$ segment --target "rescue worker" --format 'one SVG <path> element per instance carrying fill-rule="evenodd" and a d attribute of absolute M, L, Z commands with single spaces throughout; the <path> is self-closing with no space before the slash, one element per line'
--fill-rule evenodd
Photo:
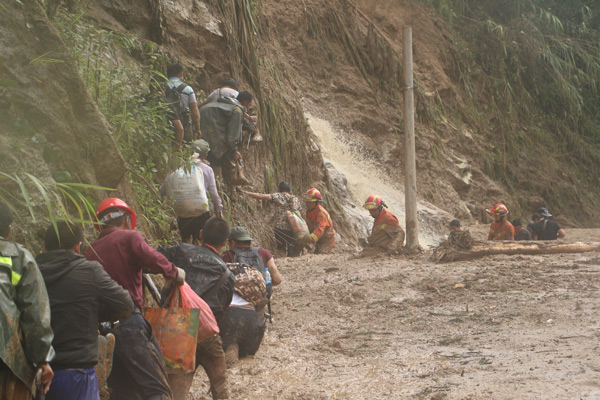
<path fill-rule="evenodd" d="M 220 218 L 213 217 L 207 221 L 196 241 L 202 245 L 184 243 L 166 248 L 159 248 L 159 250 L 166 258 L 185 270 L 188 277 L 188 283 L 194 292 L 204 300 L 211 309 L 217 323 L 221 327 L 223 323 L 224 313 L 231 302 L 234 291 L 235 279 L 219 255 L 219 251 L 226 245 L 230 231 L 228 223 Z M 202 364 L 210 381 L 210 388 L 213 399 L 226 399 L 230 397 L 227 386 L 225 354 L 223 350 L 223 343 L 220 335 L 216 335 L 199 343 L 196 352 L 196 368 Z M 167 286 L 166 291 L 171 290 Z"/>
<path fill-rule="evenodd" d="M 48 392 L 54 373 L 49 363 L 55 355 L 52 345 L 53 335 L 50 322 L 50 305 L 43 278 L 33 257 L 22 245 L 6 239 L 9 235 L 13 218 L 11 208 L 5 203 L 0 203 L 0 399 L 13 400 L 31 400 L 34 393 L 30 392 L 34 386 L 36 368 L 42 370 L 42 382 L 44 393 Z"/>
<path fill-rule="evenodd" d="M 509 212 L 506 206 L 502 203 L 498 203 L 491 208 L 488 212 L 491 215 L 496 219 L 492 222 L 487 240 L 514 240 L 514 228 L 512 224 L 508 221 L 507 217 Z"/>
<path fill-rule="evenodd" d="M 52 343 L 57 355 L 51 363 L 55 374 L 51 387 L 46 397 L 47 400 L 99 400 L 99 395 L 95 367 L 98 362 L 98 321 L 114 321 L 128 317 L 133 310 L 133 303 L 128 291 L 112 280 L 99 263 L 88 260 L 79 252 L 84 238 L 81 227 L 60 220 L 55 226 L 51 224 L 45 232 L 44 252 L 35 257 L 45 281 L 51 307 L 51 325 L 55 335 Z"/>
<path fill-rule="evenodd" d="M 375 247 L 390 251 L 394 251 L 401 250 L 404 244 L 405 233 L 400 226 L 397 218 L 392 213 L 387 210 L 387 206 L 381 197 L 375 194 L 371 194 L 364 203 L 363 207 L 368 210 L 370 214 L 374 219 L 371 235 L 367 239 L 368 243 L 368 247 Z"/>
<path fill-rule="evenodd" d="M 323 200 L 322 196 L 319 190 L 315 188 L 310 188 L 305 195 L 305 206 L 306 204 L 305 220 L 308 226 L 310 234 L 300 239 L 299 247 L 302 248 L 310 244 L 315 244 L 315 254 L 320 254 L 329 252 L 333 249 L 335 242 L 335 232 L 332 221 L 329 214 L 321 204 Z"/>
<path fill-rule="evenodd" d="M 164 256 L 148 245 L 142 235 L 134 230 L 137 218 L 135 212 L 120 198 L 107 198 L 100 203 L 96 211 L 97 228 L 102 230 L 97 240 L 92 243 L 85 255 L 88 260 L 98 261 L 113 280 L 129 291 L 134 304 L 134 312 L 128 317 L 120 320 L 118 325 L 111 331 L 116 337 L 113 367 L 107 383 L 111 391 L 111 400 L 121 399 L 126 400 L 141 398 L 148 400 L 170 399 L 172 395 L 161 350 L 149 324 L 142 315 L 143 302 L 142 269 L 155 273 L 160 273 L 167 279 L 174 279 L 178 285 L 185 282 L 185 272 L 167 260 Z"/>
<path fill-rule="evenodd" d="M 257 308 L 235 291 L 230 306 L 226 309 L 221 327 L 221 333 L 228 366 L 233 365 L 239 358 L 255 354 L 259 349 L 266 327 L 264 308 Z M 273 254 L 266 249 L 258 247 L 252 247 L 252 238 L 247 228 L 243 226 L 238 226 L 231 229 L 229 237 L 229 250 L 220 255 L 226 263 L 244 262 L 259 270 L 267 282 L 267 286 L 274 286 L 281 284 L 282 280 L 281 275 L 275 263 Z M 267 296 L 270 297 L 270 288 L 267 287 Z M 270 272 L 268 277 L 266 271 Z"/>

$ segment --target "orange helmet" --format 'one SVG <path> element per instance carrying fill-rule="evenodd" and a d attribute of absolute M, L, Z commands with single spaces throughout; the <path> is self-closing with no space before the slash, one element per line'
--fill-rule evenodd
<path fill-rule="evenodd" d="M 315 202 L 322 201 L 322 196 L 319 190 L 315 188 L 311 188 L 306 192 L 305 197 L 305 201 L 311 202 Z"/>
<path fill-rule="evenodd" d="M 99 224 L 96 224 L 96 229 L 100 229 L 100 223 L 106 223 L 112 219 L 117 218 L 124 214 L 118 213 L 121 215 L 112 215 L 116 213 L 110 213 L 104 216 L 102 220 L 98 220 L 98 219 L 99 215 L 108 209 L 113 208 L 120 209 L 126 211 L 130 215 L 131 221 L 131 229 L 134 229 L 136 225 L 137 219 L 135 212 L 129 207 L 127 203 L 120 199 L 115 197 L 111 197 L 102 201 L 98 206 L 96 212 L 96 218 Z"/>
<path fill-rule="evenodd" d="M 383 199 L 379 196 L 375 194 L 371 194 L 365 202 L 363 206 L 365 209 L 369 210 L 379 208 L 383 206 L 384 206 L 384 204 Z"/>

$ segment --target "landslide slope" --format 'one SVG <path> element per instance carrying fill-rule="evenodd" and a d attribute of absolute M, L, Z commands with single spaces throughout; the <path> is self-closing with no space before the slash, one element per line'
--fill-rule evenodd
<path fill-rule="evenodd" d="M 141 72 L 124 91 L 133 98 L 145 94 L 150 63 L 161 70 L 167 62 L 178 60 L 186 66 L 186 79 L 201 97 L 215 88 L 222 79 L 232 75 L 257 96 L 264 142 L 243 152 L 254 190 L 273 191 L 280 180 L 290 180 L 296 193 L 316 185 L 324 192 L 345 244 L 353 244 L 357 237 L 337 200 L 317 142 L 304 118 L 307 113 L 323 119 L 357 139 L 357 150 L 379 167 L 384 177 L 395 183 L 403 169 L 402 87 L 401 80 L 401 31 L 404 24 L 413 28 L 416 85 L 418 190 L 421 198 L 460 218 L 485 221 L 484 207 L 505 200 L 515 215 L 527 218 L 532 209 L 544 205 L 572 224 L 592 225 L 598 222 L 592 212 L 596 190 L 588 163 L 563 149 L 557 152 L 542 109 L 526 115 L 514 111 L 520 106 L 516 98 L 508 106 L 498 99 L 492 83 L 505 77 L 482 67 L 483 46 L 470 36 L 425 4 L 399 0 L 365 1 L 354 3 L 345 0 L 263 1 L 186 0 L 177 2 L 136 0 L 129 2 L 112 1 L 84 2 L 50 2 L 58 6 L 50 22 L 37 2 L 14 2 L 0 9 L 3 24 L 2 89 L 2 171 L 29 171 L 51 182 L 55 171 L 69 171 L 74 181 L 118 187 L 133 202 L 136 196 L 128 190 L 131 182 L 139 198 L 139 186 L 152 187 L 160 182 L 160 172 L 142 179 L 132 172 L 135 153 L 122 157 L 124 141 L 135 150 L 132 133 L 118 123 L 120 114 L 98 113 L 101 90 L 81 67 L 81 59 L 93 60 L 107 68 L 99 73 L 113 77 L 130 69 Z M 257 228 L 270 222 L 272 209 L 228 191 L 227 216 L 234 222 L 249 223 L 260 241 L 271 246 L 269 231 Z M 96 59 L 89 56 L 101 46 L 88 46 L 83 53 L 72 47 L 76 65 L 54 27 L 56 20 L 63 37 L 92 43 L 91 37 L 101 31 L 105 42 L 118 35 L 120 44 Z M 152 210 L 167 210 L 148 189 L 141 205 L 148 221 L 153 219 Z M 97 30 L 71 31 L 73 21 L 83 21 Z M 165 229 L 152 231 L 160 237 Z"/>

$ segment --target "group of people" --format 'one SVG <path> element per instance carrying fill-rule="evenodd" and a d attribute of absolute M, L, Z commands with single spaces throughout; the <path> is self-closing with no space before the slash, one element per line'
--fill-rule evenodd
<path fill-rule="evenodd" d="M 231 178 L 242 164 L 242 157 L 240 151 L 246 134 L 247 136 L 247 148 L 253 142 L 263 141 L 257 127 L 258 117 L 255 112 L 250 111 L 253 105 L 253 95 L 247 91 L 239 91 L 239 85 L 236 80 L 229 78 L 223 81 L 220 88 L 216 89 L 207 96 L 204 102 L 199 105 L 193 88 L 182 81 L 185 69 L 178 62 L 167 65 L 167 71 L 168 82 L 164 90 L 164 97 L 168 107 L 168 118 L 171 124 L 170 128 L 174 133 L 173 149 L 177 152 L 181 152 L 184 144 L 189 144 L 202 137 L 208 144 L 209 148 L 206 158 L 218 176 L 222 176 L 227 181 L 235 185 L 240 184 Z"/>
<path fill-rule="evenodd" d="M 120 198 L 108 198 L 100 203 L 96 211 L 98 237 L 82 255 L 83 232 L 80 226 L 66 221 L 60 221 L 47 227 L 43 252 L 35 260 L 24 247 L 7 239 L 12 225 L 12 210 L 5 204 L 0 202 L 0 302 L 2 322 L 0 340 L 0 398 L 29 400 L 35 391 L 34 378 L 37 369 L 41 370 L 41 385 L 47 399 L 71 400 L 100 398 L 94 366 L 98 363 L 98 346 L 99 322 L 107 321 L 100 328 L 103 334 L 110 333 L 116 337 L 112 370 L 108 378 L 111 399 L 174 399 L 169 375 L 158 343 L 150 325 L 143 315 L 143 272 L 161 273 L 166 280 L 163 299 L 175 288 L 187 282 L 193 291 L 208 304 L 220 329 L 220 333 L 197 344 L 196 367 L 203 365 L 209 378 L 213 398 L 229 398 L 226 370 L 238 357 L 255 354 L 259 347 L 266 327 L 264 304 L 257 308 L 236 291 L 235 279 L 227 263 L 243 262 L 260 270 L 269 286 L 281 284 L 282 279 L 271 252 L 253 245 L 249 231 L 241 226 L 232 228 L 220 217 L 210 218 L 191 243 L 156 249 L 149 246 L 141 234 L 135 230 L 137 219 L 135 212 Z M 228 251 L 220 254 L 228 244 Z"/>
<path fill-rule="evenodd" d="M 519 218 L 513 220 L 512 223 L 508 220 L 509 211 L 506 205 L 502 203 L 497 203 L 486 211 L 495 219 L 491 224 L 487 240 L 544 240 L 542 241 L 562 239 L 566 236 L 565 232 L 556 221 L 552 220 L 552 214 L 544 207 L 539 208 L 532 216 L 531 220 L 524 229 L 523 224 Z M 449 240 L 453 242 L 456 241 L 457 236 L 461 229 L 461 225 L 459 219 L 453 219 L 450 224 L 450 229 Z"/>

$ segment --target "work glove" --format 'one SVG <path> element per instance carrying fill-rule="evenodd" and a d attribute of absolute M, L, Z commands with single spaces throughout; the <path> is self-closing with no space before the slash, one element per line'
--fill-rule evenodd
<path fill-rule="evenodd" d="M 311 236 L 309 235 L 305 235 L 299 240 L 301 244 L 305 245 L 312 244 L 313 242 L 313 240 Z"/>
<path fill-rule="evenodd" d="M 180 286 L 184 284 L 185 282 L 185 280 L 186 274 L 184 270 L 180 268 L 177 268 L 177 275 L 175 279 L 176 284 L 180 285 Z"/>

